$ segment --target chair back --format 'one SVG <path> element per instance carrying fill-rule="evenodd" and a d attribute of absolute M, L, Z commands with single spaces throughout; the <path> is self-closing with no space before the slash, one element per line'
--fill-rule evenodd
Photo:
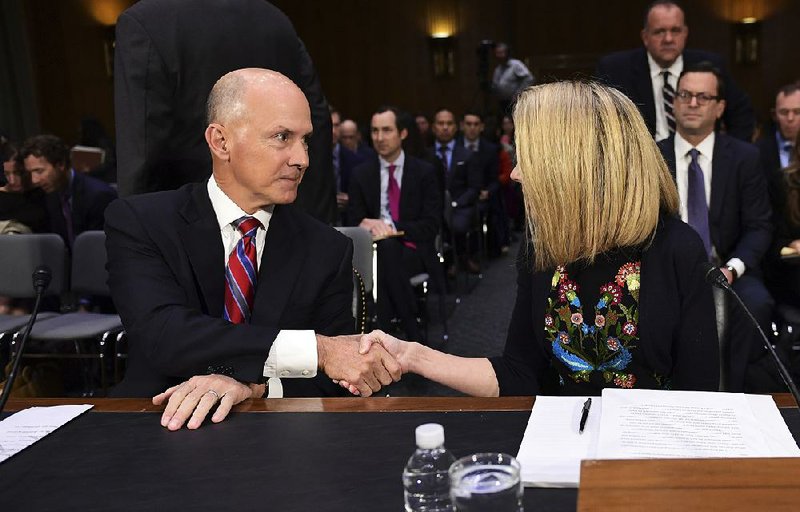
<path fill-rule="evenodd" d="M 10 234 L 0 235 L 0 296 L 4 296 L 16 298 L 31 298 L 36 296 L 32 282 L 32 275 L 36 268 L 42 265 L 49 267 L 52 273 L 52 278 L 50 284 L 45 292 L 45 296 L 57 296 L 67 289 L 67 252 L 62 238 L 58 235 L 50 233 L 45 234 Z"/>
<path fill-rule="evenodd" d="M 74 293 L 81 294 L 103 296 L 109 296 L 110 292 L 107 283 L 108 274 L 106 268 L 107 257 L 105 243 L 106 237 L 104 231 L 86 231 L 79 234 L 74 240 L 72 254 L 72 279 L 71 288 Z"/>
<path fill-rule="evenodd" d="M 336 229 L 350 238 L 353 242 L 354 250 L 352 266 L 358 271 L 364 283 L 365 289 L 368 294 L 373 290 L 373 244 L 372 237 L 369 231 L 360 227 L 337 227 Z"/>

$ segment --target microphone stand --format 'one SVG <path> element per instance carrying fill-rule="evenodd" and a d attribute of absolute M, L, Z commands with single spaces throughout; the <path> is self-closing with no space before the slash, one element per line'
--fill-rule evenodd
<path fill-rule="evenodd" d="M 27 324 L 23 332 L 23 335 L 13 361 L 11 371 L 7 379 L 0 398 L 0 412 L 1 414 L 10 395 L 18 370 L 25 345 L 29 337 L 39 311 L 44 293 L 49 285 L 52 275 L 50 268 L 44 265 L 36 268 L 32 276 L 33 284 L 36 295 L 34 306 Z"/>
<path fill-rule="evenodd" d="M 778 368 L 779 374 L 795 400 L 797 406 L 800 406 L 800 393 L 788 370 L 783 363 L 772 344 L 755 318 L 739 296 L 732 288 L 724 274 L 717 267 L 709 263 L 705 273 L 705 280 L 710 284 L 726 291 L 733 296 L 755 326 L 771 356 Z"/>

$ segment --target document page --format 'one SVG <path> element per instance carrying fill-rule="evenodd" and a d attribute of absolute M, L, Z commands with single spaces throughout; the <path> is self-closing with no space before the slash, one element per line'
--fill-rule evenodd
<path fill-rule="evenodd" d="M 597 457 L 603 459 L 658 458 L 769 457 L 773 454 L 744 394 L 678 391 L 605 389 L 603 393 L 603 414 L 601 418 Z"/>
<path fill-rule="evenodd" d="M 61 405 L 49 407 L 33 407 L 18 412 L 0 421 L 0 463 L 41 439 L 86 411 L 92 408 L 92 405 Z"/>
<path fill-rule="evenodd" d="M 583 434 L 579 434 L 579 426 L 582 410 L 587 397 L 562 397 L 538 396 L 535 401 L 517 457 L 521 465 L 521 477 L 525 486 L 544 487 L 578 487 L 581 460 L 594 458 L 601 415 L 601 399 L 594 396 Z"/>

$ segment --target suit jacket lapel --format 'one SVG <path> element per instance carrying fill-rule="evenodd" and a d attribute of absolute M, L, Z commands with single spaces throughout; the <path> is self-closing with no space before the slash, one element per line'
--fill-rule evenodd
<path fill-rule="evenodd" d="M 278 325 L 307 255 L 307 248 L 301 243 L 302 233 L 294 217 L 293 207 L 277 205 L 274 210 L 267 233 L 261 261 L 251 323 L 262 325 Z"/>
<path fill-rule="evenodd" d="M 225 277 L 224 254 L 219 225 L 204 183 L 194 185 L 190 192 L 190 196 L 181 210 L 181 214 L 186 222 L 185 228 L 178 230 L 191 265 L 193 273 L 201 291 L 209 316 L 222 317 L 224 297 Z"/>
<path fill-rule="evenodd" d="M 712 159 L 712 170 L 711 189 L 709 214 L 711 220 L 717 220 L 721 216 L 724 200 L 726 187 L 731 175 L 730 171 L 732 166 L 728 141 L 725 135 L 720 134 L 716 134 Z"/>

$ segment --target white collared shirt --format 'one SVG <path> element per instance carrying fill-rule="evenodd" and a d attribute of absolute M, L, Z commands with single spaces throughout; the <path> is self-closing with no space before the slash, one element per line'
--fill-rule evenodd
<path fill-rule="evenodd" d="M 313 330 L 281 330 L 272 345 L 265 363 L 263 375 L 269 379 L 269 398 L 278 398 L 283 396 L 280 378 L 311 378 L 316 375 L 318 363 L 316 338 Z M 228 258 L 243 235 L 231 223 L 237 219 L 247 214 L 221 190 L 212 175 L 208 180 L 207 189 L 219 226 L 224 250 L 224 263 L 227 267 Z M 264 226 L 257 229 L 256 237 L 257 266 L 259 270 L 265 243 L 266 234 L 269 227 L 274 207 L 264 210 L 258 210 L 252 216 L 258 219 Z"/>
<path fill-rule="evenodd" d="M 715 141 L 715 132 L 711 133 L 695 147 L 683 138 L 680 134 L 676 132 L 674 141 L 676 176 L 676 181 L 679 197 L 679 206 L 680 216 L 683 221 L 688 223 L 688 170 L 691 159 L 690 150 L 695 149 L 699 150 L 698 163 L 703 173 L 706 203 L 710 207 L 713 161 L 713 153 Z M 738 258 L 731 258 L 726 264 L 735 268 L 739 276 L 743 275 L 746 269 L 744 263 Z M 712 255 L 716 256 L 716 249 L 712 246 Z"/>
<path fill-rule="evenodd" d="M 381 218 L 388 224 L 394 228 L 394 222 L 392 218 L 389 206 L 388 190 L 389 178 L 389 165 L 393 163 L 396 167 L 394 171 L 394 176 L 398 186 L 398 190 L 401 190 L 402 184 L 402 178 L 405 158 L 403 149 L 394 162 L 389 162 L 379 156 L 380 168 L 380 198 Z"/>
<path fill-rule="evenodd" d="M 683 69 L 683 59 L 681 54 L 669 68 L 661 68 L 648 52 L 647 55 L 652 86 L 656 117 L 656 123 L 655 140 L 658 141 L 668 138 L 670 134 L 664 109 L 663 92 L 663 86 L 664 86 L 662 73 L 665 71 L 670 71 L 669 82 L 677 96 L 677 85 L 678 79 Z"/>

